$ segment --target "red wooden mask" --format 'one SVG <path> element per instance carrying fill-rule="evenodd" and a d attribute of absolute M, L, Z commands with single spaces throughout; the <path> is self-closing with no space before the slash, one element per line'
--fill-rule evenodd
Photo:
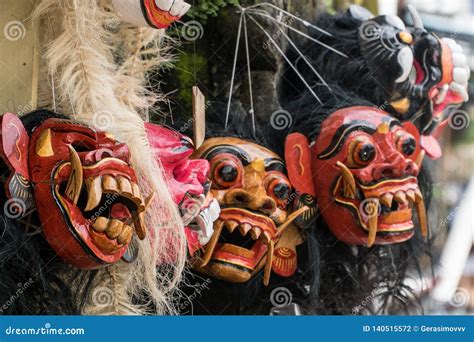
<path fill-rule="evenodd" d="M 397 120 L 390 117 L 384 112 L 374 108 L 361 106 L 341 109 L 332 114 L 323 122 L 320 133 L 312 147 L 312 168 L 318 205 L 321 212 L 332 233 L 339 239 L 349 244 L 385 244 L 401 242 L 411 238 L 414 232 L 412 217 L 413 208 L 417 211 L 422 233 L 426 236 L 427 228 L 424 201 L 417 182 L 417 177 L 424 152 L 420 148 L 416 129 L 410 124 L 401 125 Z"/>
<path fill-rule="evenodd" d="M 97 131 L 87 126 L 70 120 L 53 118 L 48 119 L 35 129 L 29 139 L 21 122 L 15 115 L 6 113 L 2 117 L 3 158 L 9 160 L 8 165 L 13 174 L 22 176 L 27 186 L 25 189 L 32 189 L 38 214 L 46 240 L 60 257 L 78 268 L 95 268 L 118 261 L 125 253 L 135 232 L 141 240 L 147 235 L 142 216 L 148 202 L 142 198 L 134 170 L 130 165 L 130 154 L 127 146 L 115 140 L 110 134 Z M 25 192 L 14 193 L 9 192 L 11 198 Z M 6 123 L 15 129 L 5 130 Z M 6 186 L 12 188 L 10 181 Z"/>

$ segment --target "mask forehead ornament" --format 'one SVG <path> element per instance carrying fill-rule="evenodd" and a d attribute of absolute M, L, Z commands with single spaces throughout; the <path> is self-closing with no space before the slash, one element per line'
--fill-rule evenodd
<path fill-rule="evenodd" d="M 97 131 L 85 125 L 69 120 L 53 118 L 47 119 L 36 128 L 30 138 L 21 122 L 15 115 L 7 113 L 2 116 L 2 156 L 12 173 L 5 184 L 8 197 L 12 200 L 26 201 L 18 216 L 26 215 L 29 208 L 36 209 L 46 239 L 58 255 L 71 264 L 80 268 L 95 268 L 115 262 L 122 258 L 127 261 L 133 260 L 134 256 L 128 248 L 134 235 L 141 239 L 145 239 L 146 231 L 144 220 L 144 213 L 154 196 L 144 197 L 140 190 L 135 172 L 130 163 L 130 154 L 127 146 L 117 141 L 108 133 Z M 21 177 L 23 188 L 19 188 L 16 179 Z"/>
<path fill-rule="evenodd" d="M 292 213 L 289 212 L 290 195 L 293 189 L 285 173 L 285 167 L 281 158 L 269 150 L 252 142 L 235 138 L 210 138 L 195 152 L 194 157 L 207 159 L 210 164 L 211 191 L 221 206 L 221 212 L 214 226 L 214 233 L 200 256 L 195 259 L 193 267 L 199 271 L 230 282 L 239 283 L 245 282 L 260 271 L 264 269 L 264 284 L 268 284 L 271 271 L 287 276 L 293 274 L 296 268 L 296 254 L 293 249 L 300 239 L 282 238 L 282 236 L 299 235 L 290 223 L 308 208 L 304 207 Z M 291 248 L 278 244 L 288 241 Z"/>
<path fill-rule="evenodd" d="M 348 244 L 362 245 L 387 244 L 402 242 L 411 238 L 414 233 L 413 211 L 416 211 L 422 235 L 426 236 L 428 231 L 424 200 L 417 179 L 424 153 L 419 144 L 418 130 L 410 123 L 401 123 L 384 112 L 376 108 L 361 106 L 356 106 L 338 110 L 327 117 L 323 122 L 320 133 L 310 147 L 306 140 L 306 151 L 312 155 L 311 165 L 305 164 L 314 174 L 314 191 L 319 209 L 331 232 L 339 239 Z M 293 133 L 287 140 L 287 145 L 292 139 Z"/>

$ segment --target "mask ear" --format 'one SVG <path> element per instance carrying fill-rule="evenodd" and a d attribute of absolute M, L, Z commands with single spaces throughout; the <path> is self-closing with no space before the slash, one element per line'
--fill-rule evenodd
<path fill-rule="evenodd" d="M 28 169 L 28 159 L 29 137 L 22 123 L 18 117 L 11 113 L 5 113 L 0 118 L 0 137 L 0 155 L 4 162 L 11 172 L 5 182 L 5 189 L 7 198 L 13 203 L 12 208 L 12 214 L 16 218 L 22 217 L 34 207 L 34 203 L 33 196 Z"/>
<path fill-rule="evenodd" d="M 289 179 L 295 189 L 300 193 L 305 193 L 314 196 L 314 186 L 312 177 L 311 162 L 311 152 L 308 140 L 302 133 L 292 133 L 286 137 L 285 146 L 285 160 L 288 172 Z"/>
<path fill-rule="evenodd" d="M 308 140 L 302 133 L 293 133 L 287 136 L 285 143 L 285 160 L 288 172 L 288 176 L 291 183 L 297 193 L 297 197 L 293 203 L 294 210 L 297 210 L 305 206 L 310 208 L 294 221 L 300 228 L 306 228 L 310 226 L 316 214 L 317 209 L 311 165 L 311 151 Z"/>

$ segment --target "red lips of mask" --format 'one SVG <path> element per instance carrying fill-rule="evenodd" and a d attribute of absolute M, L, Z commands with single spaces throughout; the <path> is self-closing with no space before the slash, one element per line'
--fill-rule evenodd
<path fill-rule="evenodd" d="M 416 179 L 424 153 L 420 147 L 416 129 L 410 123 L 403 126 L 384 112 L 374 108 L 361 106 L 341 109 L 330 115 L 323 123 L 320 134 L 312 148 L 312 168 L 315 175 L 315 188 L 319 208 L 332 233 L 339 239 L 349 244 L 387 244 L 405 241 L 413 236 L 412 208 L 417 211 L 422 232 L 426 236 L 427 230 L 424 202 Z"/>

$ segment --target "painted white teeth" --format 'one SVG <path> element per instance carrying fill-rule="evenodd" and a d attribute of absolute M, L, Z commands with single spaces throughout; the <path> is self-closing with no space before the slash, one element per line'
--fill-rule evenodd
<path fill-rule="evenodd" d="M 380 197 L 380 201 L 382 204 L 388 208 L 391 208 L 394 195 L 390 193 L 386 193 Z"/>
<path fill-rule="evenodd" d="M 242 236 L 245 236 L 249 231 L 252 227 L 251 225 L 247 223 L 244 223 L 240 225 L 239 228 L 238 228 Z"/>
<path fill-rule="evenodd" d="M 250 234 L 252 238 L 252 239 L 257 240 L 261 234 L 262 232 L 261 228 L 255 227 L 250 230 Z"/>
<path fill-rule="evenodd" d="M 127 197 L 132 197 L 133 195 L 132 186 L 130 182 L 127 178 L 124 177 L 119 175 L 118 177 L 117 175 L 117 181 L 120 192 L 126 196 Z"/>
<path fill-rule="evenodd" d="M 102 180 L 100 176 L 98 177 L 91 177 L 86 180 L 86 185 L 88 196 L 87 205 L 86 203 L 85 211 L 90 211 L 97 207 L 99 204 L 101 200 L 102 196 L 102 188 L 101 184 Z"/>
<path fill-rule="evenodd" d="M 133 235 L 133 230 L 130 226 L 126 225 L 123 225 L 123 229 L 119 236 L 117 238 L 117 242 L 120 244 L 125 244 L 129 243 Z"/>
<path fill-rule="evenodd" d="M 107 192 L 116 192 L 118 191 L 118 187 L 117 182 L 113 176 L 108 175 L 104 175 L 102 179 L 102 186 L 104 191 Z"/>
<path fill-rule="evenodd" d="M 465 87 L 459 83 L 453 82 L 452 84 L 451 82 L 450 89 L 452 90 L 460 96 L 461 96 L 464 102 L 468 101 L 469 97 L 469 96 Z"/>
<path fill-rule="evenodd" d="M 415 201 L 415 191 L 413 190 L 407 190 L 406 192 L 406 196 L 407 200 L 411 203 L 414 203 Z"/>
<path fill-rule="evenodd" d="M 404 205 L 408 204 L 406 197 L 406 194 L 402 191 L 397 191 L 394 196 L 395 201 L 399 203 L 400 204 Z"/>
<path fill-rule="evenodd" d="M 93 229 L 98 232 L 104 232 L 108 225 L 109 220 L 107 218 L 103 217 L 97 217 L 95 221 L 92 224 Z"/>
<path fill-rule="evenodd" d="M 238 223 L 235 221 L 226 221 L 225 226 L 226 224 L 226 227 L 231 234 L 235 229 L 236 227 L 237 229 Z"/>
<path fill-rule="evenodd" d="M 111 239 L 116 239 L 122 232 L 123 226 L 123 222 L 119 220 L 115 219 L 111 219 L 110 221 L 109 219 L 109 224 L 105 232 L 107 236 Z"/>
<path fill-rule="evenodd" d="M 453 53 L 452 56 L 453 65 L 456 67 L 462 67 L 467 65 L 467 60 L 466 56 L 462 53 Z"/>
<path fill-rule="evenodd" d="M 258 227 L 254 227 L 250 224 L 248 223 L 244 223 L 239 225 L 239 223 L 235 221 L 229 220 L 224 223 L 224 225 L 230 233 L 234 232 L 237 227 L 241 235 L 245 237 L 247 234 L 251 234 L 250 235 L 253 240 L 258 240 L 260 237 L 266 243 L 268 243 L 271 239 L 269 234 Z"/>
<path fill-rule="evenodd" d="M 134 198 L 140 200 L 140 202 L 142 198 L 140 189 L 138 185 L 139 184 L 133 183 L 132 184 L 132 189 Z"/>
<path fill-rule="evenodd" d="M 453 68 L 453 79 L 457 82 L 461 84 L 465 84 L 468 82 L 470 75 L 469 70 L 463 67 L 457 67 Z"/>

